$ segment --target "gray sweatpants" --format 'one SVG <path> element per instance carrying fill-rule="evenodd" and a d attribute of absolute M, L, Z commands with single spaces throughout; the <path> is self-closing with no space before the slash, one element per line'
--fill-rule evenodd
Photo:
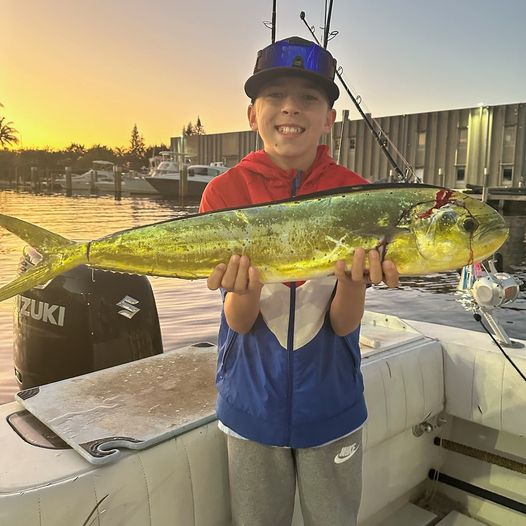
<path fill-rule="evenodd" d="M 362 481 L 362 429 L 323 447 L 300 449 L 294 449 L 271 447 L 251 441 L 228 436 L 228 456 L 233 526 L 290 526 L 294 509 L 294 503 L 297 480 L 302 512 L 305 526 L 355 526 L 361 497 Z"/>

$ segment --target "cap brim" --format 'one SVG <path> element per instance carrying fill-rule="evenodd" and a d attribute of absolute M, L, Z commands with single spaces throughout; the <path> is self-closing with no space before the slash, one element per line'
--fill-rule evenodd
<path fill-rule="evenodd" d="M 247 96 L 253 100 L 257 98 L 258 94 L 262 87 L 270 81 L 278 77 L 289 76 L 301 77 L 310 80 L 324 90 L 327 95 L 331 106 L 337 100 L 340 94 L 339 88 L 334 82 L 319 74 L 304 69 L 289 67 L 278 67 L 263 70 L 251 76 L 244 85 L 244 89 Z"/>

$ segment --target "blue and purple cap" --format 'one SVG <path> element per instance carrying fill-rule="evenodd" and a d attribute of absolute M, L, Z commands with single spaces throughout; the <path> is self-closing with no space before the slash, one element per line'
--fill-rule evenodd
<path fill-rule="evenodd" d="M 247 95 L 254 101 L 263 86 L 271 80 L 281 76 L 296 76 L 308 79 L 321 88 L 327 95 L 331 107 L 340 94 L 339 90 L 334 81 L 336 70 L 336 61 L 328 51 L 315 43 L 299 37 L 290 37 L 271 44 L 258 52 L 256 63 L 253 74 L 246 82 L 244 88 Z"/>

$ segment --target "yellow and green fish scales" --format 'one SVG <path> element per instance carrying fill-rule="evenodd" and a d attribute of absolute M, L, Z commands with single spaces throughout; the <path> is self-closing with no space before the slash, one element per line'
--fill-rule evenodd
<path fill-rule="evenodd" d="M 502 219 L 492 208 L 462 194 L 451 194 L 449 202 L 435 209 L 437 187 L 407 186 L 400 187 L 370 187 L 314 197 L 192 216 L 117 233 L 90 243 L 89 263 L 102 268 L 192 279 L 207 277 L 218 263 L 227 261 L 232 254 L 247 254 L 265 282 L 307 279 L 332 273 L 336 261 L 343 259 L 349 262 L 356 247 L 370 249 L 385 245 L 385 258 L 395 262 L 401 274 L 419 274 L 456 268 L 473 260 L 491 255 L 505 239 L 505 227 Z M 444 229 L 440 217 L 446 211 L 457 215 L 457 222 L 476 216 L 478 222 L 493 224 L 493 242 L 481 243 L 459 225 L 446 221 L 450 229 Z M 429 212 L 429 217 L 418 217 Z"/>

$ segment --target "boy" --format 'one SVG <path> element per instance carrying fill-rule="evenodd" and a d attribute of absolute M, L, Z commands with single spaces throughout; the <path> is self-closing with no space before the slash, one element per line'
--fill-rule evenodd
<path fill-rule="evenodd" d="M 380 261 L 378 252 L 359 249 L 354 254 L 350 273 L 345 273 L 345 261 L 336 262 L 335 276 L 303 283 L 262 285 L 247 256 L 234 255 L 227 264 L 220 264 L 208 278 L 209 289 L 222 289 L 224 301 L 219 338 L 217 413 L 220 427 L 227 435 L 233 524 L 250 526 L 291 524 L 297 480 L 305 525 L 355 525 L 361 494 L 361 428 L 367 417 L 360 370 L 359 325 L 363 314 L 366 284 L 384 282 L 389 286 L 398 286 L 398 273 L 393 263 Z M 271 201 L 338 187 L 366 183 L 365 179 L 337 164 L 327 155 L 327 146 L 318 146 L 321 135 L 330 131 L 336 116 L 333 104 L 340 94 L 334 80 L 336 62 L 328 51 L 307 40 L 292 36 L 259 51 L 254 73 L 245 83 L 245 91 L 252 101 L 248 109 L 249 126 L 260 133 L 264 148 L 247 156 L 236 166 L 213 180 L 203 194 L 200 210 L 204 212 Z M 370 267 L 368 275 L 363 271 L 366 256 Z"/>

